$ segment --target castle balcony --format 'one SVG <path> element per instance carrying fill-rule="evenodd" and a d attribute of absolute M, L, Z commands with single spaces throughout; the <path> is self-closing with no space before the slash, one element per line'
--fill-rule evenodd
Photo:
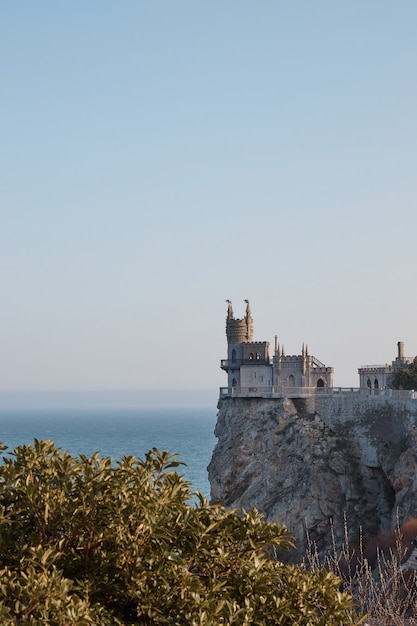
<path fill-rule="evenodd" d="M 224 359 L 226 360 L 221 360 L 220 367 L 224 370 L 235 369 L 239 369 L 241 364 L 240 361 L 235 360 L 235 361 Z"/>
<path fill-rule="evenodd" d="M 271 365 L 271 361 L 268 359 L 259 359 L 253 358 L 255 359 L 244 359 L 226 360 L 221 360 L 220 368 L 225 370 L 232 369 L 238 369 L 242 366 L 247 365 L 255 366 L 256 365 Z"/>

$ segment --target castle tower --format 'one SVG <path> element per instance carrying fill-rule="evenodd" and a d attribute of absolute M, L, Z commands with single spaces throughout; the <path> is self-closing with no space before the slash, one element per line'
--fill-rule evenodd
<path fill-rule="evenodd" d="M 228 307 L 226 323 L 226 332 L 227 340 L 229 345 L 239 344 L 245 342 L 251 342 L 253 337 L 253 319 L 251 313 L 249 301 L 245 300 L 247 304 L 246 309 L 246 316 L 242 319 L 234 319 L 232 304 L 228 299 Z"/>
<path fill-rule="evenodd" d="M 260 374 L 262 383 L 267 381 L 270 385 L 271 376 L 264 373 L 260 373 L 259 367 L 269 364 L 269 342 L 253 342 L 253 320 L 249 300 L 245 300 L 246 306 L 245 316 L 241 319 L 235 318 L 231 301 L 227 300 L 228 305 L 226 321 L 226 332 L 228 348 L 227 359 L 221 361 L 221 368 L 225 370 L 228 374 L 228 385 L 229 389 L 236 388 L 240 388 L 244 382 L 249 385 L 250 378 L 245 371 L 245 367 L 249 367 L 254 376 Z"/>

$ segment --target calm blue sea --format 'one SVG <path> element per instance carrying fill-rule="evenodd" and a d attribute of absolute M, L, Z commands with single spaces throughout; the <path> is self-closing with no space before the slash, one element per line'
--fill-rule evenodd
<path fill-rule="evenodd" d="M 216 410 L 127 410 L 108 411 L 98 410 L 79 411 L 75 410 L 61 411 L 48 410 L 38 411 L 0 411 L 0 441 L 7 445 L 10 452 L 19 445 L 33 443 L 34 438 L 53 440 L 56 445 L 74 455 L 81 453 L 89 455 L 99 450 L 101 456 L 111 457 L 116 460 L 125 455 L 134 455 L 143 459 L 146 452 L 154 447 L 178 454 L 178 459 L 188 465 L 178 469 L 191 484 L 193 491 L 198 490 L 209 499 L 210 491 L 206 469 L 216 442 L 214 431 L 216 420 Z"/>

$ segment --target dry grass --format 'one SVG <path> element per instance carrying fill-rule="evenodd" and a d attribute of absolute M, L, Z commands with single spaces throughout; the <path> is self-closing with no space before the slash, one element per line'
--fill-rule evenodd
<path fill-rule="evenodd" d="M 324 567 L 339 576 L 343 582 L 343 590 L 351 594 L 355 600 L 359 614 L 368 614 L 365 624 L 372 626 L 417 626 L 417 571 L 410 567 L 415 561 L 409 562 L 410 554 L 414 557 L 412 541 L 417 534 L 417 520 L 413 519 L 392 533 L 382 533 L 364 546 L 361 536 L 357 547 L 352 547 L 346 522 L 343 545 L 337 546 L 333 533 L 333 548 L 331 553 L 324 556 L 319 555 L 315 545 L 308 539 L 308 548 L 306 558 L 306 565 L 313 570 Z"/>

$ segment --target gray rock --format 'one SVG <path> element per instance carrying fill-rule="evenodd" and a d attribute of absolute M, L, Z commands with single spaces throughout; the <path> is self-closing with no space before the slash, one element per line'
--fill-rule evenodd
<path fill-rule="evenodd" d="M 374 397 L 337 396 L 300 399 L 221 398 L 215 432 L 218 441 L 208 468 L 212 501 L 222 501 L 226 506 L 248 509 L 255 507 L 271 521 L 277 521 L 287 526 L 297 541 L 297 550 L 291 553 L 290 560 L 302 560 L 306 550 L 306 531 L 321 553 L 332 551 L 332 532 L 337 543 L 343 543 L 345 518 L 351 538 L 357 537 L 361 526 L 365 539 L 380 530 L 391 530 L 408 518 L 417 516 L 417 447 L 416 442 L 417 402 Z"/>

